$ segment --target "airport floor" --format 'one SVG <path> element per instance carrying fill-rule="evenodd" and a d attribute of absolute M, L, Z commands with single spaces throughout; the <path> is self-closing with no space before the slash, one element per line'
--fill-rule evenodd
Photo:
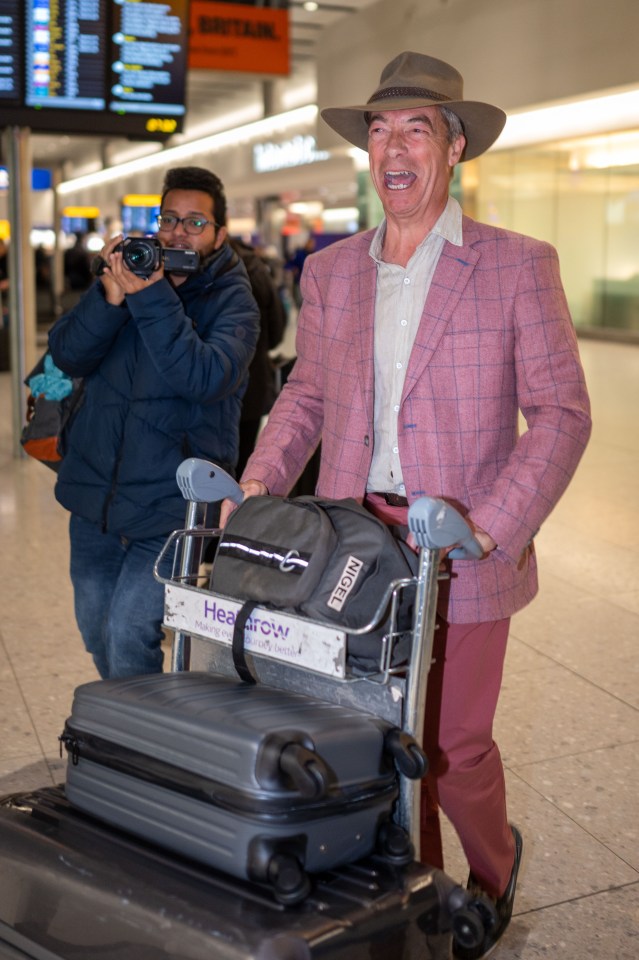
<path fill-rule="evenodd" d="M 513 922 L 494 956 L 500 960 L 635 960 L 639 955 L 639 727 L 639 347 L 583 339 L 581 350 L 593 404 L 594 427 L 592 440 L 570 488 L 537 537 L 542 586 L 538 598 L 513 621 L 495 733 L 506 767 L 510 817 L 522 830 L 525 846 Z M 57 741 L 76 685 L 96 677 L 75 626 L 68 574 L 67 515 L 57 504 L 52 493 L 54 474 L 36 462 L 12 458 L 9 373 L 0 374 L 0 721 L 0 794 L 63 780 L 64 772 Z M 446 829 L 447 871 L 464 883 L 467 869 L 451 828 Z"/>

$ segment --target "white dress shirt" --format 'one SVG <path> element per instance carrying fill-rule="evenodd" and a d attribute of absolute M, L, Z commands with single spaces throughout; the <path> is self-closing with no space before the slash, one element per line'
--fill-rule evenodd
<path fill-rule="evenodd" d="M 456 200 L 449 196 L 446 207 L 432 229 L 416 249 L 406 267 L 383 261 L 381 257 L 387 222 L 382 221 L 371 242 L 369 253 L 377 265 L 374 347 L 374 441 L 372 462 L 367 485 L 368 491 L 394 492 L 405 497 L 405 491 L 399 454 L 397 421 L 408 362 L 432 279 L 445 242 L 462 246 L 462 211 Z"/>

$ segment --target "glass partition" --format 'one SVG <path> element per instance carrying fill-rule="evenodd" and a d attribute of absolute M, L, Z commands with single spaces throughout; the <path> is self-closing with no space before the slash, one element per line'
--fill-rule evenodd
<path fill-rule="evenodd" d="M 639 339 L 639 130 L 501 151 L 495 151 L 461 166 L 461 198 L 465 212 L 477 219 L 549 241 L 559 252 L 563 281 L 575 324 L 584 331 L 615 332 Z"/>

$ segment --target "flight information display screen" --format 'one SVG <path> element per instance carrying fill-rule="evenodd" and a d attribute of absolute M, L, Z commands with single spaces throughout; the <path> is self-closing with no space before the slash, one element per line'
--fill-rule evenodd
<path fill-rule="evenodd" d="M 64 133 L 131 137 L 145 139 L 164 139 L 184 128 L 188 13 L 188 0 L 0 0 L 0 126 L 11 125 L 28 126 L 34 131 L 53 131 Z"/>

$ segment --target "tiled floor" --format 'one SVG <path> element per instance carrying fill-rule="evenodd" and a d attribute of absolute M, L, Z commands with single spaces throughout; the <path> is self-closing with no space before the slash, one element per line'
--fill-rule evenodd
<path fill-rule="evenodd" d="M 525 851 L 513 922 L 496 955 L 501 960 L 635 960 L 639 955 L 639 679 L 637 670 L 639 626 L 639 348 L 584 340 L 580 345 L 593 402 L 594 436 L 570 489 L 537 538 L 541 572 L 541 595 L 513 624 L 496 732 L 506 764 L 511 817 L 523 831 Z M 9 374 L 0 374 L 0 595 L 0 792 L 58 781 L 63 774 L 57 742 L 75 685 L 96 676 L 75 628 L 68 575 L 67 516 L 52 497 L 53 474 L 35 462 L 11 458 Z M 452 831 L 447 830 L 448 873 L 464 880 L 467 870 Z"/>

